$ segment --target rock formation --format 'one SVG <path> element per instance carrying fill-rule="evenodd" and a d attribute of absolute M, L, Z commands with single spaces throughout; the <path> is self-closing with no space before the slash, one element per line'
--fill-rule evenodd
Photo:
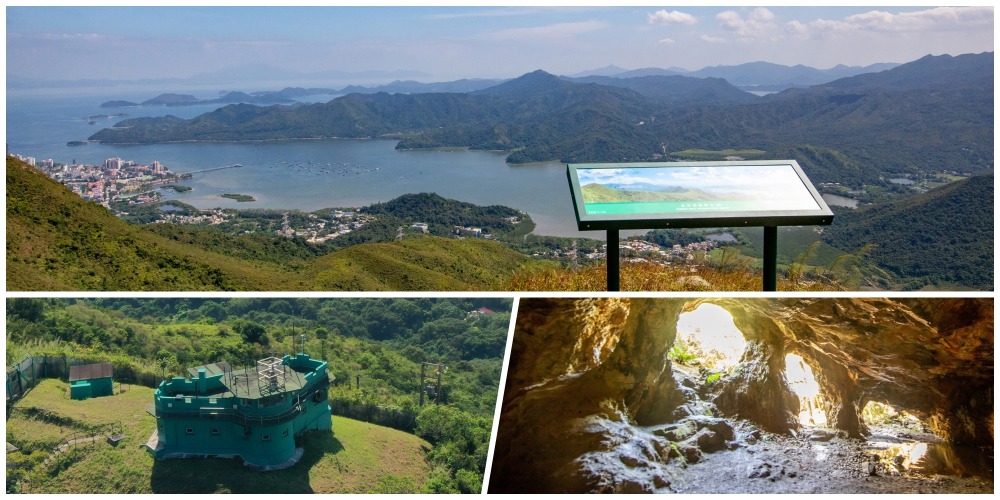
<path fill-rule="evenodd" d="M 667 299 L 625 298 L 556 299 L 532 298 L 520 302 L 490 482 L 490 492 L 651 492 L 667 487 L 679 470 L 671 459 L 697 461 L 701 454 L 733 445 L 733 428 L 718 416 L 743 419 L 771 432 L 792 433 L 798 429 L 798 400 L 790 391 L 784 377 L 785 354 L 796 353 L 811 366 L 826 402 L 824 409 L 830 426 L 856 438 L 868 433 L 859 415 L 867 401 L 882 402 L 921 418 L 943 440 L 959 443 L 993 444 L 993 303 L 991 299 L 723 298 Z M 748 342 L 739 366 L 719 381 L 711 401 L 703 401 L 677 378 L 667 354 L 674 340 L 679 315 L 707 302 L 726 309 Z"/>

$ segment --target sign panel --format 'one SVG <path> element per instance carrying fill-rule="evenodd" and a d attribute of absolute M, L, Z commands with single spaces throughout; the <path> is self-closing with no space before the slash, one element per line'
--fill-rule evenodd
<path fill-rule="evenodd" d="M 568 175 L 580 230 L 802 225 L 826 225 L 832 222 L 833 214 L 794 160 L 749 162 L 692 162 L 593 164 L 568 164 Z"/>

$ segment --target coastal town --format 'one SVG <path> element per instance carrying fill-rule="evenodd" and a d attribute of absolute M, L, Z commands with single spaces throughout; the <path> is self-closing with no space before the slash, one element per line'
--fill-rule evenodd
<path fill-rule="evenodd" d="M 84 199 L 95 202 L 109 208 L 117 203 L 136 204 L 156 202 L 163 198 L 161 188 L 191 177 L 191 173 L 174 173 L 159 162 L 154 161 L 147 165 L 115 157 L 106 159 L 103 164 L 97 165 L 80 164 L 74 159 L 70 164 L 58 163 L 51 159 L 39 160 L 29 156 L 13 155 L 19 159 L 36 168 L 51 178 L 61 183 Z"/>
<path fill-rule="evenodd" d="M 79 164 L 75 159 L 69 164 L 59 163 L 51 159 L 39 160 L 33 157 L 13 154 L 16 158 L 34 167 L 49 177 L 59 182 L 84 199 L 101 205 L 113 211 L 115 215 L 133 222 L 216 226 L 228 232 L 247 234 L 268 232 L 290 238 L 299 237 L 312 244 L 320 244 L 358 229 L 375 219 L 350 208 L 324 211 L 323 217 L 313 213 L 283 212 L 250 212 L 232 209 L 213 208 L 201 210 L 176 200 L 164 200 L 164 190 L 171 189 L 179 192 L 190 191 L 190 187 L 175 183 L 192 177 L 193 172 L 176 173 L 157 161 L 143 164 L 115 157 L 106 159 L 101 165 Z M 222 168 L 240 168 L 239 164 L 199 171 L 216 170 Z"/>

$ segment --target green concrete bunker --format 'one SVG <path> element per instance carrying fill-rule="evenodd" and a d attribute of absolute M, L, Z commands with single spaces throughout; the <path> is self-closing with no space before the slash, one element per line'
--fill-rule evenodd
<path fill-rule="evenodd" d="M 148 410 L 157 420 L 157 429 L 147 443 L 147 449 L 157 459 L 200 457 L 241 458 L 247 466 L 263 470 L 276 470 L 294 465 L 302 456 L 303 448 L 296 446 L 296 439 L 309 430 L 327 431 L 332 429 L 331 408 L 327 399 L 330 382 L 325 361 L 310 358 L 307 354 L 300 353 L 294 356 L 272 357 L 258 360 L 254 366 L 234 370 L 229 364 L 221 362 L 188 369 L 190 377 L 175 377 L 160 384 L 154 394 L 154 402 Z"/>

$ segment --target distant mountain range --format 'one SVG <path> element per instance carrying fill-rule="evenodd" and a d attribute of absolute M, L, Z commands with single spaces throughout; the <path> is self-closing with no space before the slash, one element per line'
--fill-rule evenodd
<path fill-rule="evenodd" d="M 236 103 L 185 121 L 175 117 L 128 119 L 95 134 L 89 139 L 106 143 L 156 143 L 178 141 L 228 141 L 339 137 L 398 137 L 398 148 L 459 147 L 510 151 L 509 163 L 555 160 L 571 162 L 670 160 L 670 152 L 688 150 L 758 149 L 774 153 L 790 148 L 825 147 L 863 165 L 850 179 L 825 169 L 816 178 L 810 165 L 802 165 L 813 181 L 859 184 L 879 175 L 946 169 L 973 172 L 993 167 L 993 52 L 958 56 L 929 56 L 882 72 L 858 75 L 806 88 L 796 88 L 762 97 L 743 92 L 721 79 L 680 76 L 647 76 L 628 78 L 590 77 L 576 80 L 564 79 L 539 70 L 508 81 L 469 92 L 349 94 L 321 104 L 261 107 Z"/>
<path fill-rule="evenodd" d="M 114 86 L 134 84 L 153 85 L 197 85 L 265 82 L 273 81 L 330 82 L 357 80 L 382 81 L 395 80 L 391 83 L 375 86 L 343 86 L 338 93 L 383 91 L 390 92 L 469 92 L 480 82 L 494 85 L 503 79 L 473 79 L 434 83 L 420 83 L 413 79 L 428 77 L 428 73 L 412 70 L 370 71 L 341 71 L 333 70 L 313 72 L 292 71 L 263 64 L 250 64 L 196 75 L 188 78 L 44 80 L 7 75 L 8 89 Z M 880 72 L 895 67 L 898 63 L 882 63 L 865 66 L 838 66 L 827 69 L 818 69 L 802 65 L 791 66 L 759 61 L 735 65 L 723 65 L 707 67 L 694 71 L 676 67 L 665 68 L 644 68 L 628 70 L 613 65 L 565 76 L 571 80 L 599 76 L 623 79 L 645 76 L 686 76 L 696 78 L 723 78 L 732 85 L 745 90 L 780 91 L 788 88 L 812 86 L 859 74 Z"/>
<path fill-rule="evenodd" d="M 882 72 L 900 65 L 896 63 L 881 63 L 864 66 L 850 66 L 840 65 L 824 70 L 801 65 L 790 66 L 760 61 L 734 65 L 725 65 L 706 67 L 696 71 L 689 71 L 682 68 L 672 67 L 668 69 L 646 68 L 627 70 L 614 66 L 610 66 L 580 73 L 572 76 L 579 79 L 595 76 L 612 77 L 622 79 L 649 76 L 685 76 L 697 78 L 721 78 L 734 86 L 744 90 L 778 91 L 796 87 L 807 87 L 861 74 Z"/>

